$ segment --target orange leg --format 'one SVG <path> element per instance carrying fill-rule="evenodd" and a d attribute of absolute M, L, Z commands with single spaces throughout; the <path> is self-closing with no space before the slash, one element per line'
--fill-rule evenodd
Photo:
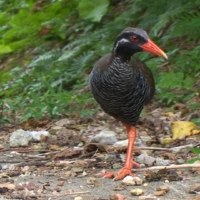
<path fill-rule="evenodd" d="M 118 180 L 123 179 L 126 175 L 134 176 L 131 171 L 133 166 L 141 167 L 140 166 L 140 165 L 134 161 L 133 162 L 132 155 L 133 149 L 136 136 L 136 131 L 135 127 L 134 127 L 130 125 L 125 124 L 128 134 L 128 144 L 126 157 L 124 167 L 115 174 L 116 173 L 111 172 L 105 173 L 100 175 L 107 178 L 110 178 L 115 177 L 114 180 Z"/>

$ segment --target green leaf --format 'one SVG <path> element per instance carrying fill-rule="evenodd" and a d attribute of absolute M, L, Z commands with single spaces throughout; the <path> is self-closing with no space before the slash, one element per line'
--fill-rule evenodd
<path fill-rule="evenodd" d="M 107 11 L 109 5 L 109 1 L 107 0 L 100 0 L 102 1 L 96 0 L 91 1 L 85 0 L 81 0 L 79 3 L 78 8 L 80 16 L 84 18 L 89 19 L 94 22 L 99 22 L 103 16 Z"/>
<path fill-rule="evenodd" d="M 197 161 L 200 160 L 200 158 L 194 158 L 186 162 L 188 164 L 192 164 Z"/>
<path fill-rule="evenodd" d="M 182 87 L 182 83 L 184 78 L 184 74 L 181 72 L 173 73 L 175 72 L 167 72 L 169 73 L 163 72 L 159 84 L 157 84 L 158 87 L 163 88 L 174 88 L 178 87 L 180 88 Z"/>
<path fill-rule="evenodd" d="M 190 152 L 191 151 L 196 154 L 200 154 L 200 149 L 196 148 L 190 148 Z"/>
<path fill-rule="evenodd" d="M 9 47 L 11 46 L 5 45 L 0 44 L 0 54 L 4 54 L 11 53 L 13 50 Z"/>

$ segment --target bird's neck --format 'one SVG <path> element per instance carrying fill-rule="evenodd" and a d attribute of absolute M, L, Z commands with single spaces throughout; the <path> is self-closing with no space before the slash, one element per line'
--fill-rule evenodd
<path fill-rule="evenodd" d="M 133 52 L 131 52 L 129 48 L 123 43 L 121 44 L 118 42 L 116 42 L 112 51 L 112 57 L 113 59 L 117 59 L 121 61 L 119 62 L 125 62 L 125 63 L 130 61 L 131 59 L 132 54 L 133 56 Z"/>
<path fill-rule="evenodd" d="M 112 56 L 112 61 L 122 64 L 122 63 L 126 64 L 126 63 L 130 62 L 131 58 L 132 55 L 125 53 L 127 52 L 120 51 L 117 49 L 113 49 Z"/>

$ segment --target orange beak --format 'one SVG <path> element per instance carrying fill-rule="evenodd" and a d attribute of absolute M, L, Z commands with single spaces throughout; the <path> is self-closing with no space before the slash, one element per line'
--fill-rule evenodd
<path fill-rule="evenodd" d="M 169 59 L 168 58 L 165 52 L 160 49 L 152 40 L 148 38 L 148 42 L 142 45 L 141 46 L 144 51 L 149 52 L 158 56 L 164 57 L 165 59 Z"/>

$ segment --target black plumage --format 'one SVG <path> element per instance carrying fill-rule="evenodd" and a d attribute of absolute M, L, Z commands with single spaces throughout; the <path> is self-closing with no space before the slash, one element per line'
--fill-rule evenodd
<path fill-rule="evenodd" d="M 101 58 L 95 65 L 91 73 L 89 83 L 92 94 L 103 110 L 110 115 L 123 122 L 127 129 L 129 141 L 128 145 L 126 158 L 124 166 L 116 175 L 111 172 L 103 174 L 101 175 L 109 178 L 115 176 L 115 180 L 121 179 L 127 175 L 133 176 L 131 170 L 134 165 L 138 167 L 139 165 L 132 159 L 132 154 L 136 133 L 135 127 L 141 111 L 143 109 L 144 105 L 151 101 L 155 91 L 155 85 L 153 76 L 150 69 L 142 62 L 138 59 L 132 56 L 134 53 L 144 51 L 150 52 L 156 55 L 167 58 L 167 55 L 156 45 L 152 42 L 144 30 L 136 28 L 128 28 L 120 33 L 115 42 L 111 53 Z"/>
<path fill-rule="evenodd" d="M 142 62 L 136 58 L 131 56 L 137 51 L 142 51 L 142 48 L 133 48 L 133 43 L 128 39 L 133 35 L 137 34 L 138 32 L 142 34 L 140 43 L 142 44 L 146 41 L 147 37 L 146 32 L 140 29 L 130 28 L 126 29 L 118 36 L 113 48 L 113 50 L 111 54 L 106 55 L 99 60 L 94 67 L 90 76 L 90 87 L 94 97 L 99 104 L 105 112 L 123 122 L 124 123 L 129 124 L 135 126 L 138 119 L 143 106 L 151 100 L 154 94 L 155 90 L 155 86 L 153 76 L 149 68 Z"/>

